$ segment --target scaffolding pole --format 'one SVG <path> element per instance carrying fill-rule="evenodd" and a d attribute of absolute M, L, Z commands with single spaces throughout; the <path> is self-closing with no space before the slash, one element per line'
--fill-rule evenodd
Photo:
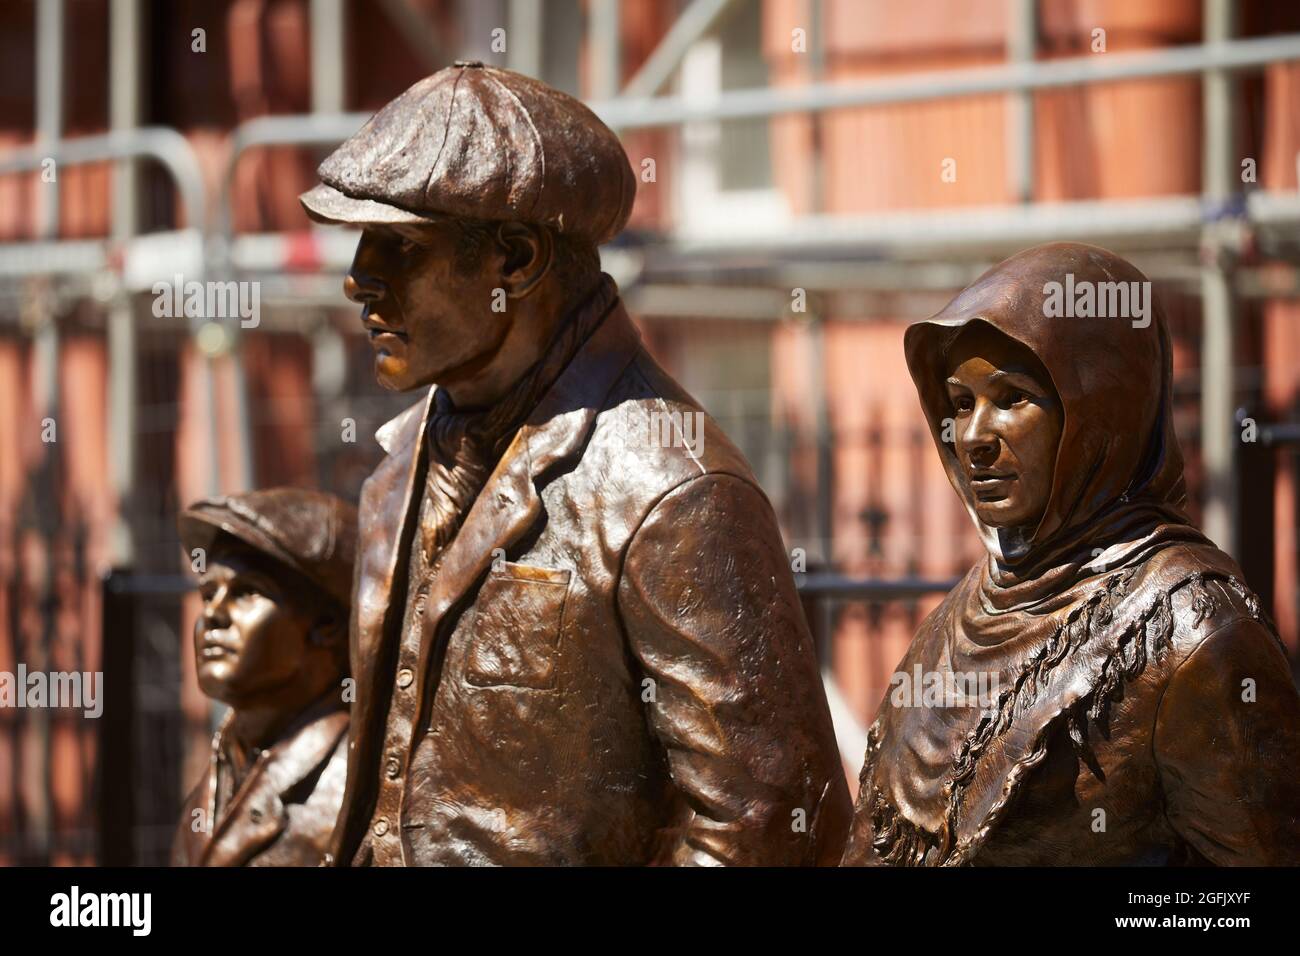
<path fill-rule="evenodd" d="M 135 547 L 133 528 L 137 418 L 137 340 L 131 295 L 119 285 L 109 305 L 107 319 L 108 379 L 107 426 L 110 485 L 116 502 L 116 515 L 110 535 L 110 563 L 117 569 L 134 565 Z M 141 19 L 140 0 L 112 0 L 110 11 L 110 122 L 112 131 L 120 132 L 137 128 L 140 116 L 139 65 Z M 113 171 L 112 235 L 115 242 L 126 242 L 137 232 L 137 169 L 134 159 L 119 159 Z"/>
<path fill-rule="evenodd" d="M 738 0 L 693 0 L 690 4 L 676 19 L 666 34 L 636 73 L 628 82 L 622 93 L 623 98 L 636 99 L 654 96 L 668 83 L 691 46 L 708 33 Z M 613 96 L 594 86 L 595 95 L 600 97 Z M 609 86 L 616 92 L 619 85 L 615 82 Z"/>
<path fill-rule="evenodd" d="M 1237 428 L 1235 416 L 1235 303 L 1233 285 L 1235 219 L 1230 206 L 1238 191 L 1234 143 L 1233 78 L 1225 69 L 1213 69 L 1205 74 L 1203 94 L 1203 193 L 1208 216 L 1202 246 L 1201 445 L 1205 478 L 1203 524 L 1207 536 L 1230 555 L 1239 556 L 1238 523 Z M 1204 0 L 1205 41 L 1210 50 L 1225 45 L 1232 39 L 1235 14 L 1231 0 Z"/>
<path fill-rule="evenodd" d="M 1203 45 L 1189 45 L 1156 51 L 1140 51 L 978 67 L 924 72 L 891 78 L 849 82 L 819 83 L 796 87 L 767 87 L 726 91 L 703 102 L 680 96 L 600 100 L 587 104 L 611 127 L 618 130 L 674 126 L 697 121 L 718 121 L 1049 89 L 1195 74 L 1211 71 L 1254 69 L 1274 63 L 1300 59 L 1300 35 L 1286 34 Z"/>
<path fill-rule="evenodd" d="M 54 617 L 57 600 L 54 530 L 48 526 L 52 506 L 57 500 L 57 489 L 49 485 L 57 475 L 58 446 L 56 441 L 45 446 L 44 457 L 31 475 L 36 479 L 29 493 L 35 504 L 37 530 L 44 533 L 43 569 L 34 584 L 41 622 L 38 643 L 26 648 L 16 634 L 15 652 L 25 653 L 27 664 L 37 670 L 50 664 L 55 636 Z M 36 107 L 37 149 L 49 148 L 60 140 L 63 125 L 64 15 L 64 0 L 48 0 L 37 7 Z M 34 324 L 34 406 L 39 416 L 59 424 L 59 332 L 49 280 L 37 279 L 33 288 L 32 313 Z M 35 799 L 25 807 L 33 819 L 29 822 L 34 860 L 49 864 L 54 816 L 52 770 L 50 762 L 51 723 L 48 709 L 40 708 L 32 712 L 30 727 L 36 743 L 27 753 L 34 766 L 23 766 L 22 776 L 34 782 Z M 55 240 L 59 231 L 60 170 L 56 160 L 51 167 L 53 179 L 44 176 L 48 154 L 41 161 L 40 196 L 38 228 L 41 238 Z M 30 423 L 43 429 L 41 422 Z"/>
<path fill-rule="evenodd" d="M 1031 90 L 1021 90 L 1011 94 L 1008 115 L 1010 142 L 1007 152 L 1009 193 L 1015 202 L 1028 203 L 1033 202 L 1035 181 L 1035 124 L 1034 95 Z M 1014 0 L 1008 47 L 1008 60 L 1014 64 L 1032 63 L 1036 56 L 1038 21 L 1036 0 Z"/>
<path fill-rule="evenodd" d="M 590 88 L 597 98 L 610 98 L 617 95 L 621 84 L 621 26 L 619 0 L 592 0 L 590 16 L 589 53 L 592 66 Z"/>
<path fill-rule="evenodd" d="M 531 76 L 541 78 L 543 67 L 544 14 L 541 0 L 510 0 L 508 11 L 508 31 L 507 62 L 510 69 Z"/>

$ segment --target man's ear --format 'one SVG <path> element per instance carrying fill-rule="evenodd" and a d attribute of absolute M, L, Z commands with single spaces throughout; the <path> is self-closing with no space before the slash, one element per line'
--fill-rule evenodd
<path fill-rule="evenodd" d="M 496 241 L 505 253 L 502 260 L 502 287 L 510 299 L 524 298 L 534 290 L 550 270 L 554 259 L 554 244 L 550 230 L 538 225 L 515 222 L 507 222 L 499 225 L 496 231 Z"/>

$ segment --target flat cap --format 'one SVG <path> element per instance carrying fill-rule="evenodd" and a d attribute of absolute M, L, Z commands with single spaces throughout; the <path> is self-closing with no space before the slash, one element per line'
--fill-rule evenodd
<path fill-rule="evenodd" d="M 339 497 L 319 491 L 291 488 L 276 488 L 199 500 L 184 510 L 177 519 L 181 540 L 187 552 L 199 547 L 208 553 L 221 535 L 226 535 L 300 574 L 345 610 L 350 608 L 353 564 L 357 545 L 358 528 L 356 508 Z"/>
<path fill-rule="evenodd" d="M 614 237 L 628 222 L 637 182 L 622 146 L 615 134 L 578 100 L 526 75 L 470 61 L 461 61 L 418 82 L 377 112 L 364 127 L 325 159 L 317 170 L 322 183 L 299 198 L 310 216 L 320 222 L 366 224 L 429 222 L 449 217 L 544 224 L 564 234 L 600 244 Z"/>

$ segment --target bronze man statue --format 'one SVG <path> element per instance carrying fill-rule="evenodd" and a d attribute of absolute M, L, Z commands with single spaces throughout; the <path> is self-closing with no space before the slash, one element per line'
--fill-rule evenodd
<path fill-rule="evenodd" d="M 179 866 L 315 866 L 321 863 L 338 814 L 346 773 L 347 691 L 347 630 L 357 530 L 355 508 L 334 496 L 318 492 L 283 488 L 199 501 L 183 512 L 178 523 L 186 552 L 204 558 L 199 583 L 204 608 L 194 627 L 195 662 L 200 689 L 231 707 L 213 740 L 210 767 L 185 803 L 173 845 L 172 863 Z"/>
<path fill-rule="evenodd" d="M 1300 864 L 1300 701 L 1280 641 L 1236 564 L 1192 526 L 1184 512 L 1183 464 L 1171 414 L 1171 347 L 1162 312 L 1144 276 L 1128 262 L 1095 246 L 1059 242 L 1025 251 L 989 270 L 933 319 L 911 327 L 904 338 L 907 361 L 945 468 L 989 551 L 918 629 L 872 729 L 845 863 L 905 865 Z M 921 696 L 904 685 L 920 676 L 936 693 Z"/>
<path fill-rule="evenodd" d="M 319 167 L 322 184 L 302 197 L 314 219 L 365 227 L 345 287 L 372 339 L 377 377 L 392 390 L 420 390 L 421 400 L 377 433 L 387 456 L 364 487 L 360 508 L 363 533 L 354 610 L 352 664 L 357 681 L 346 793 L 333 849 L 338 865 L 523 864 L 834 864 L 847 829 L 850 806 L 814 654 L 774 515 L 744 459 L 701 409 L 645 352 L 596 251 L 628 221 L 636 186 L 617 137 L 579 102 L 528 77 L 476 63 L 461 63 L 423 79 L 385 107 Z"/>

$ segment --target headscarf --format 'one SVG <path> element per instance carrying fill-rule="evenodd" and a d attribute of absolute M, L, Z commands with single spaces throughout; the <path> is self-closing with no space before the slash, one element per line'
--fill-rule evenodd
<path fill-rule="evenodd" d="M 1100 248 L 1074 243 L 1054 243 L 1027 250 L 989 270 L 934 318 L 909 327 L 904 342 L 907 362 L 948 477 L 962 498 L 991 556 L 989 583 L 1000 607 L 1020 603 L 1058 588 L 1076 570 L 1070 560 L 1131 537 L 1131 529 L 1159 521 L 1186 527 L 1183 463 L 1170 411 L 1172 368 L 1171 347 L 1162 308 L 1154 302 L 1145 276 L 1130 263 Z M 1050 498 L 1039 524 L 1024 537 L 1029 551 L 1018 553 L 1006 546 L 1007 534 L 982 524 L 960 479 L 960 467 L 953 443 L 941 441 L 943 418 L 952 414 L 945 384 L 948 349 L 962 330 L 978 320 L 1032 351 L 1046 369 L 1065 413 Z M 1079 289 L 1083 283 L 1132 283 L 1143 289 L 1149 323 L 1127 317 L 1072 317 L 1044 315 L 1049 282 Z"/>
<path fill-rule="evenodd" d="M 888 863 L 919 865 L 968 863 L 1014 798 L 1020 783 L 1045 755 L 1049 733 L 1063 720 L 1084 761 L 1088 761 L 1087 723 L 1104 723 L 1109 701 L 1169 644 L 1173 632 L 1172 593 L 1190 583 L 1199 614 L 1211 611 L 1214 598 L 1201 587 L 1206 576 L 1225 581 L 1257 610 L 1235 564 L 1190 524 L 1184 513 L 1183 465 L 1171 415 L 1172 357 L 1164 316 L 1143 273 L 1104 249 L 1077 243 L 1054 243 L 1027 250 L 990 269 L 935 317 L 908 328 L 904 341 L 907 362 L 948 477 L 964 501 L 988 552 L 923 623 L 898 671 L 995 674 L 999 695 L 991 707 L 892 708 L 887 699 L 871 732 L 861 783 L 872 814 L 874 851 Z M 953 414 L 945 386 L 949 349 L 965 327 L 981 321 L 1031 351 L 1048 373 L 1064 414 L 1049 500 L 1037 526 L 1010 532 L 982 524 L 962 481 L 955 447 L 943 439 L 945 419 Z M 1149 322 L 1135 312 L 1132 295 L 1126 315 L 1068 317 L 1048 298 L 1083 283 L 1137 283 Z"/>

